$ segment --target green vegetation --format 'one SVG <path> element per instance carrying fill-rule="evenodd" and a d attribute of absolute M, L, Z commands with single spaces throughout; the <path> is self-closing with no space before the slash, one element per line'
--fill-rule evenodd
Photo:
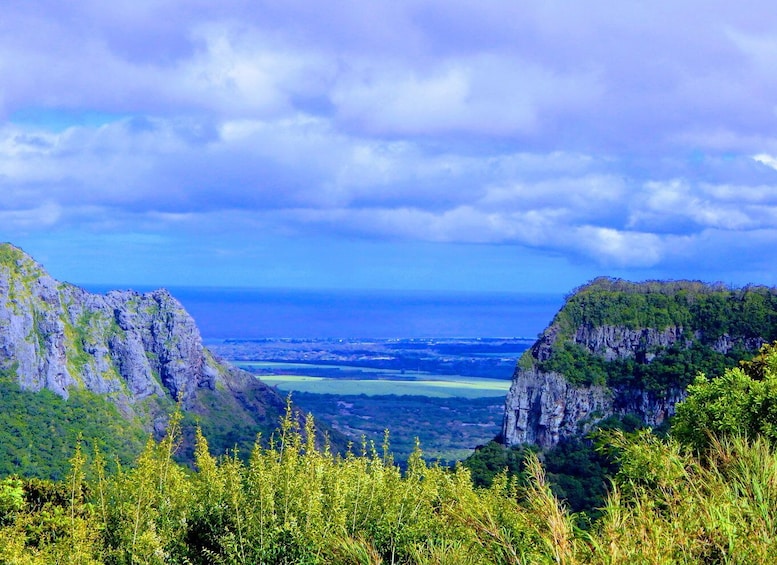
<path fill-rule="evenodd" d="M 10 274 L 7 291 L 5 293 L 5 305 L 17 314 L 24 308 L 24 303 L 30 296 L 30 286 L 44 273 L 41 267 L 28 257 L 19 249 L 9 244 L 0 244 L 0 270 L 6 271 Z"/>
<path fill-rule="evenodd" d="M 262 381 L 283 391 L 346 395 L 402 395 L 438 397 L 444 398 L 459 397 L 467 398 L 504 397 L 512 382 L 504 379 L 492 379 L 451 375 L 420 375 L 416 377 L 409 375 L 377 379 L 373 378 L 332 378 L 302 375 L 282 375 L 262 376 Z"/>
<path fill-rule="evenodd" d="M 571 383 L 577 385 L 606 385 L 612 364 L 607 362 L 602 358 L 593 354 L 583 347 L 569 341 L 565 341 L 555 346 L 551 357 L 546 361 L 537 364 L 539 369 L 544 372 L 556 372 L 562 374 Z"/>
<path fill-rule="evenodd" d="M 91 325 L 95 316 L 94 312 L 84 311 L 74 326 L 63 319 L 67 354 L 68 368 L 73 376 L 78 379 L 84 374 L 85 367 L 94 359 L 85 349 L 88 342 Z"/>
<path fill-rule="evenodd" d="M 99 453 L 89 464 L 79 447 L 71 459 L 71 471 L 62 482 L 10 478 L 0 481 L 0 562 L 36 564 L 52 563 L 111 564 L 149 563 L 380 564 L 516 564 L 520 563 L 609 564 L 654 563 L 770 563 L 777 559 L 777 454 L 767 440 L 720 434 L 700 456 L 676 439 L 661 439 L 647 431 L 632 434 L 611 430 L 601 438 L 618 469 L 599 516 L 589 520 L 566 509 L 552 493 L 542 466 L 531 452 L 525 456 L 522 481 L 497 474 L 489 488 L 474 487 L 467 468 L 460 466 L 453 470 L 425 463 L 417 449 L 403 473 L 394 463 L 387 446 L 366 444 L 342 457 L 315 445 L 312 419 L 301 431 L 289 410 L 269 447 L 255 446 L 246 462 L 234 455 L 213 457 L 203 436 L 198 433 L 194 471 L 180 466 L 172 459 L 180 440 L 180 416 L 173 416 L 166 439 L 149 443 L 133 464 L 108 472 Z"/>
<path fill-rule="evenodd" d="M 265 414 L 262 422 L 251 418 L 228 396 L 220 392 L 203 389 L 198 393 L 198 400 L 202 410 L 186 412 L 183 418 L 183 443 L 176 459 L 189 465 L 194 461 L 195 431 L 199 426 L 213 448 L 218 453 L 224 453 L 228 450 L 237 450 L 247 457 L 259 434 L 264 434 L 265 440 L 277 427 L 278 420 L 283 411 L 283 405 L 263 407 L 270 414 Z M 169 404 L 167 409 L 173 409 Z"/>
<path fill-rule="evenodd" d="M 734 367 L 747 353 L 739 349 L 735 349 L 724 355 L 705 345 L 694 341 L 688 346 L 675 344 L 669 347 L 654 349 L 651 353 L 656 356 L 649 362 L 644 359 L 626 358 L 609 361 L 572 342 L 565 342 L 555 348 L 549 360 L 537 364 L 539 369 L 546 372 L 556 372 L 562 374 L 570 382 L 577 385 L 594 385 L 627 386 L 644 389 L 657 393 L 665 392 L 671 388 L 685 388 L 697 373 L 714 374 L 721 374 L 725 369 Z"/>
<path fill-rule="evenodd" d="M 747 349 L 760 340 L 768 342 L 777 339 L 777 290 L 754 286 L 741 289 L 730 289 L 721 285 L 710 286 L 690 281 L 634 283 L 614 279 L 600 278 L 572 293 L 553 321 L 553 325 L 559 331 L 550 358 L 536 363 L 538 370 L 559 372 L 575 385 L 633 386 L 656 392 L 666 391 L 671 388 L 685 388 L 697 373 L 720 374 L 754 351 Z M 682 339 L 668 347 L 649 346 L 644 343 L 637 344 L 634 357 L 608 360 L 573 341 L 578 328 L 595 328 L 603 326 L 616 326 L 631 330 L 651 329 L 659 332 L 675 326 L 682 332 Z M 731 339 L 734 347 L 724 355 L 715 349 L 715 342 L 724 337 Z M 521 360 L 521 367 L 527 369 L 533 361 L 526 354 Z"/>
<path fill-rule="evenodd" d="M 187 472 L 171 459 L 178 441 L 178 418 L 172 418 L 169 436 L 159 444 L 149 443 L 133 468 L 123 468 L 111 475 L 105 473 L 99 458 L 88 468 L 77 450 L 70 476 L 61 484 L 34 491 L 25 483 L 9 482 L 1 492 L 0 562 L 163 563 L 510 563 L 525 559 L 533 561 L 550 551 L 546 544 L 557 532 L 568 537 L 572 530 L 567 517 L 548 491 L 539 464 L 533 463 L 534 479 L 530 486 L 519 490 L 516 484 L 502 479 L 488 490 L 475 491 L 464 468 L 454 472 L 424 463 L 417 451 L 404 474 L 392 462 L 391 456 L 365 444 L 359 453 L 338 457 L 312 443 L 312 419 L 302 434 L 288 414 L 271 449 L 254 448 L 247 464 L 233 456 L 216 459 L 210 455 L 204 436 L 198 436 L 195 472 Z M 524 506 L 515 501 L 519 493 L 529 500 Z"/>
<path fill-rule="evenodd" d="M 2 243 L 4 244 L 0 244 L 0 265 L 11 266 L 15 265 L 16 263 L 22 255 L 20 251 L 16 248 L 6 243 Z"/>
<path fill-rule="evenodd" d="M 59 480 L 66 475 L 73 448 L 79 436 L 102 451 L 111 454 L 111 464 L 119 463 L 123 465 L 131 463 L 141 450 L 147 438 L 140 425 L 128 422 L 111 402 L 103 397 L 84 390 L 73 389 L 67 400 L 46 389 L 36 392 L 22 390 L 9 376 L 0 378 L 0 477 L 13 474 Z"/>
<path fill-rule="evenodd" d="M 544 452 L 540 452 L 534 445 L 508 447 L 494 441 L 480 447 L 462 463 L 471 471 L 473 483 L 477 486 L 489 486 L 505 470 L 509 476 L 517 476 L 525 481 L 525 462 L 528 454 L 536 454 L 543 463 L 547 472 L 548 481 L 554 494 L 566 503 L 571 510 L 596 517 L 600 515 L 599 509 L 604 505 L 610 484 L 610 479 L 618 469 L 615 463 L 601 448 L 606 444 L 606 433 L 616 430 L 632 433 L 644 426 L 636 416 L 628 415 L 621 417 L 613 416 L 600 422 L 595 429 L 585 437 L 562 440 L 557 446 Z"/>
<path fill-rule="evenodd" d="M 580 326 L 586 324 L 593 327 L 607 325 L 622 326 L 629 329 L 652 328 L 662 330 L 672 326 L 680 326 L 700 331 L 706 344 L 725 334 L 748 338 L 763 337 L 769 340 L 777 338 L 777 290 L 761 286 L 748 286 L 741 289 L 733 289 L 720 285 L 711 285 L 690 281 L 633 283 L 618 279 L 598 278 L 572 293 L 554 321 L 568 336 Z"/>
<path fill-rule="evenodd" d="M 515 367 L 515 361 L 534 341 L 523 338 L 455 339 L 451 338 L 373 339 L 352 338 L 343 340 L 335 339 L 307 339 L 301 340 L 279 339 L 231 340 L 208 344 L 216 354 L 260 376 L 281 374 L 294 371 L 311 376 L 347 378 L 365 378 L 370 375 L 400 376 L 404 374 L 463 375 L 472 377 L 509 379 Z"/>
<path fill-rule="evenodd" d="M 733 357 L 714 353 L 710 340 L 719 330 L 746 337 L 770 325 L 771 291 L 711 289 L 678 282 L 688 311 L 699 315 L 704 331 L 689 344 L 643 352 L 644 357 L 607 362 L 570 343 L 543 363 L 578 382 L 643 386 L 655 392 L 687 383 L 700 368 L 717 379 L 701 375 L 693 382 L 667 437 L 660 437 L 629 416 L 602 421 L 594 435 L 564 442 L 545 454 L 488 443 L 469 461 L 452 468 L 426 463 L 417 443 L 403 466 L 398 465 L 386 439 L 383 446 L 366 439 L 344 454 L 317 441 L 311 417 L 303 429 L 289 405 L 276 433 L 248 442 L 257 422 L 236 422 L 233 409 L 215 389 L 197 398 L 203 415 L 202 429 L 191 442 L 184 431 L 198 416 L 174 413 L 163 441 L 148 440 L 103 397 L 74 389 L 67 401 L 46 390 L 34 393 L 19 389 L 11 366 L 0 377 L 0 482 L 0 563 L 96 563 L 429 564 L 608 563 L 774 563 L 777 559 L 777 346 L 764 347 L 756 358 L 732 368 Z M 630 293 L 652 297 L 632 303 L 618 281 L 599 282 L 600 300 L 622 300 L 625 313 L 614 316 L 602 304 L 579 302 L 609 324 L 617 318 L 624 324 L 676 324 L 684 315 L 675 298 L 658 284 Z M 68 340 L 76 352 L 88 337 L 88 321 L 83 321 Z M 170 399 L 153 399 L 149 411 L 163 411 Z M 410 429 L 417 425 L 409 414 L 394 410 Z M 180 452 L 191 453 L 192 468 L 178 462 Z M 274 423 L 279 419 L 270 409 L 259 418 Z M 729 307 L 742 314 L 720 316 Z"/>
<path fill-rule="evenodd" d="M 744 437 L 750 440 L 761 437 L 777 446 L 777 343 L 763 347 L 758 356 L 751 361 L 742 362 L 739 367 L 725 371 L 720 377 L 710 379 L 701 373 L 688 389 L 689 397 L 677 406 L 677 414 L 673 421 L 672 434 L 698 450 L 704 450 L 719 437 L 727 435 Z"/>
<path fill-rule="evenodd" d="M 42 273 L 42 269 L 33 261 L 20 249 L 8 243 L 0 243 L 0 266 L 7 268 L 14 275 L 25 282 L 29 282 L 39 277 Z"/>
<path fill-rule="evenodd" d="M 479 487 L 488 487 L 492 485 L 495 478 L 505 473 L 509 476 L 518 476 L 524 471 L 527 452 L 537 453 L 538 448 L 530 445 L 509 448 L 496 441 L 490 441 L 485 444 L 477 447 L 474 453 L 461 463 L 470 471 L 473 484 Z"/>
<path fill-rule="evenodd" d="M 446 398 L 423 396 L 382 396 L 293 393 L 293 399 L 295 404 L 306 411 L 315 414 L 318 422 L 323 422 L 353 438 L 364 437 L 381 444 L 386 429 L 390 430 L 392 450 L 396 462 L 403 467 L 414 450 L 417 440 L 423 445 L 427 457 L 445 462 L 461 460 L 471 454 L 474 447 L 487 442 L 500 433 L 505 399 L 496 397 L 474 398 L 470 399 L 458 397 Z"/>

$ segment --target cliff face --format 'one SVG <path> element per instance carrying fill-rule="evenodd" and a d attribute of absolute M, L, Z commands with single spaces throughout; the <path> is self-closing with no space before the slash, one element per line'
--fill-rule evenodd
<path fill-rule="evenodd" d="M 733 360 L 738 353 L 757 351 L 760 346 L 776 338 L 777 296 L 773 289 L 734 291 L 692 283 L 646 283 L 642 285 L 606 279 L 594 282 L 572 295 L 550 325 L 518 363 L 506 401 L 502 438 L 507 445 L 530 443 L 549 449 L 565 438 L 585 434 L 604 418 L 631 414 L 653 427 L 660 425 L 673 415 L 675 404 L 685 397 L 685 387 L 698 369 L 688 359 L 704 364 L 706 355 Z M 565 364 L 570 370 L 586 363 L 601 369 L 597 376 L 585 382 L 576 381 L 562 371 L 550 370 L 565 348 L 577 352 L 576 361 Z M 674 364 L 665 363 L 661 384 L 640 382 L 636 375 L 645 374 L 671 350 L 676 357 L 693 348 L 695 353 Z M 755 316 L 768 321 L 759 327 L 750 323 Z M 610 382 L 612 367 L 630 374 L 619 374 Z"/>
<path fill-rule="evenodd" d="M 545 373 L 534 369 L 526 370 L 518 369 L 514 375 L 513 382 L 507 396 L 502 435 L 505 445 L 535 444 L 545 449 L 553 447 L 562 439 L 586 434 L 600 421 L 610 416 L 632 414 L 653 428 L 662 424 L 674 413 L 675 404 L 684 398 L 686 392 L 681 388 L 671 388 L 659 393 L 632 387 L 576 386 L 568 383 L 563 375 L 551 372 Z"/>
<path fill-rule="evenodd" d="M 612 412 L 612 396 L 609 390 L 602 386 L 582 387 L 574 387 L 565 380 L 564 376 L 557 373 L 545 373 L 532 369 L 518 371 L 507 397 L 503 433 L 506 444 L 513 445 L 526 443 L 535 444 L 546 448 L 557 444 L 561 438 L 588 431 L 592 423 L 592 414 Z"/>
<path fill-rule="evenodd" d="M 285 399 L 249 374 L 219 362 L 204 348 L 195 322 L 178 301 L 163 289 L 145 294 L 130 291 L 116 291 L 103 295 L 92 294 L 80 288 L 54 280 L 35 261 L 15 247 L 4 243 L 0 248 L 0 374 L 14 379 L 26 390 L 37 391 L 46 388 L 63 397 L 75 386 L 108 397 L 130 419 L 141 422 L 146 429 L 159 433 L 176 400 L 181 401 L 183 409 L 206 417 L 213 411 L 228 413 L 230 421 L 244 428 L 258 427 L 253 433 L 276 423 L 285 406 Z"/>

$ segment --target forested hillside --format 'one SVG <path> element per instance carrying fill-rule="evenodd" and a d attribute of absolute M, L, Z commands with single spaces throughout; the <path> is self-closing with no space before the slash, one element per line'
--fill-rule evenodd
<path fill-rule="evenodd" d="M 466 564 L 563 563 L 770 563 L 777 559 L 777 452 L 777 348 L 766 346 L 752 361 L 736 362 L 774 335 L 774 291 L 758 287 L 736 290 L 685 283 L 634 285 L 606 278 L 576 291 L 520 365 L 518 376 L 537 388 L 539 403 L 517 403 L 524 410 L 540 409 L 539 426 L 546 406 L 586 411 L 591 436 L 583 424 L 542 454 L 524 446 L 507 451 L 492 445 L 480 451 L 488 456 L 451 469 L 426 462 L 420 445 L 403 471 L 392 458 L 389 434 L 384 445 L 356 444 L 344 455 L 315 431 L 311 417 L 304 426 L 289 401 L 284 416 L 276 394 L 268 405 L 252 377 L 220 364 L 205 350 L 181 306 L 166 293 L 95 295 L 54 281 L 15 248 L 0 256 L 2 367 L 0 382 L 2 464 L 0 486 L 0 563 L 67 563 Z M 646 414 L 681 399 L 671 427 L 664 407 L 664 437 L 647 430 L 634 405 Z M 621 395 L 622 403 L 596 404 Z"/>
<path fill-rule="evenodd" d="M 633 283 L 617 279 L 599 278 L 572 293 L 551 324 L 553 335 L 548 332 L 522 361 L 524 365 L 535 361 L 538 370 L 561 373 L 573 384 L 641 387 L 653 390 L 687 386 L 697 372 L 720 373 L 724 368 L 734 366 L 739 359 L 752 354 L 763 344 L 777 339 L 777 290 L 759 285 L 737 289 L 691 281 Z M 632 342 L 611 349 L 591 335 L 594 328 L 618 328 L 640 332 Z M 657 334 L 674 331 L 662 341 L 652 339 L 647 329 Z"/>
<path fill-rule="evenodd" d="M 720 284 L 705 284 L 694 281 L 652 281 L 637 283 L 601 277 L 573 291 L 538 340 L 520 359 L 506 404 L 502 438 L 505 447 L 495 443 L 480 449 L 466 461 L 478 484 L 489 484 L 504 460 L 517 470 L 527 451 L 540 449 L 554 491 L 575 509 L 592 512 L 603 503 L 610 476 L 615 470 L 613 463 L 595 449 L 601 430 L 621 429 L 630 432 L 647 427 L 659 434 L 665 434 L 677 403 L 686 396 L 686 388 L 698 374 L 719 375 L 756 354 L 760 346 L 777 338 L 777 290 L 756 285 L 736 289 Z"/>

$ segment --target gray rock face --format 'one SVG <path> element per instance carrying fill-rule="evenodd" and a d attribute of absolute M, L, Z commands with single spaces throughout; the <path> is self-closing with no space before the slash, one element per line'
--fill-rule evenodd
<path fill-rule="evenodd" d="M 20 250 L 4 243 L 0 248 L 0 373 L 15 378 L 23 388 L 34 391 L 46 388 L 66 398 L 71 387 L 81 387 L 110 398 L 128 415 L 135 414 L 137 405 L 148 399 L 181 400 L 184 409 L 193 406 L 200 390 L 210 390 L 235 388 L 235 379 L 228 376 L 234 371 L 216 362 L 203 347 L 200 335 L 194 321 L 177 300 L 164 290 L 143 294 L 131 291 L 114 291 L 104 295 L 93 294 L 74 286 L 58 282 L 48 275 L 41 266 Z M 242 378 L 243 388 L 252 386 L 248 379 Z"/>
<path fill-rule="evenodd" d="M 217 359 L 204 347 L 196 324 L 178 301 L 163 289 L 143 294 L 132 291 L 115 291 L 102 295 L 54 280 L 33 260 L 11 244 L 0 244 L 0 378 L 16 380 L 22 388 L 32 391 L 48 389 L 65 398 L 76 389 L 88 390 L 114 402 L 130 427 L 143 429 L 159 438 L 164 434 L 177 400 L 184 411 L 195 414 L 212 448 L 219 452 L 234 449 L 251 449 L 259 434 L 268 439 L 289 407 L 298 423 L 304 425 L 304 415 L 271 388 L 250 374 Z M 347 444 L 345 436 L 324 426 L 318 426 L 316 440 L 321 446 L 327 441 L 334 451 L 344 451 Z M 194 461 L 195 427 L 190 425 L 183 430 L 179 455 L 183 460 Z"/>
<path fill-rule="evenodd" d="M 588 431 L 597 420 L 592 416 L 596 414 L 612 413 L 613 401 L 611 391 L 603 387 L 576 387 L 569 384 L 563 376 L 557 373 L 543 373 L 533 369 L 517 372 L 507 397 L 505 417 L 503 427 L 503 437 L 508 445 L 528 443 L 535 444 L 545 448 L 555 446 L 561 438 Z"/>
<path fill-rule="evenodd" d="M 655 347 L 669 347 L 679 342 L 684 345 L 691 345 L 690 336 L 686 334 L 681 326 L 671 326 L 662 330 L 652 328 L 632 329 L 609 325 L 597 326 L 585 325 L 578 328 L 573 341 L 609 361 L 628 358 L 634 358 L 638 352 L 643 352 Z M 693 337 L 699 336 L 693 333 Z"/>
<path fill-rule="evenodd" d="M 561 439 L 584 434 L 590 431 L 597 422 L 612 415 L 634 414 L 650 426 L 659 426 L 674 413 L 675 404 L 684 398 L 684 391 L 680 389 L 671 389 L 660 394 L 634 388 L 609 388 L 602 386 L 577 386 L 570 384 L 561 374 L 518 369 L 507 396 L 502 435 L 505 445 L 535 444 L 545 449 L 554 447 Z"/>
<path fill-rule="evenodd" d="M 659 426 L 674 414 L 675 405 L 685 397 L 685 389 L 673 388 L 659 392 L 627 387 L 574 386 L 558 373 L 544 373 L 536 369 L 537 362 L 548 361 L 559 339 L 559 327 L 550 325 L 530 350 L 531 368 L 516 368 L 506 402 L 502 431 L 503 442 L 508 445 L 535 444 L 546 449 L 555 446 L 561 439 L 587 433 L 598 421 L 613 415 L 633 414 L 650 426 Z M 653 361 L 655 348 L 667 348 L 678 344 L 686 348 L 702 337 L 699 333 L 679 326 L 673 326 L 660 330 L 653 328 L 632 329 L 609 325 L 594 326 L 588 324 L 577 327 L 571 341 L 607 361 L 635 358 L 641 362 Z M 710 346 L 715 350 L 724 354 L 736 346 L 755 351 L 766 342 L 760 338 L 733 338 L 725 334 Z"/>

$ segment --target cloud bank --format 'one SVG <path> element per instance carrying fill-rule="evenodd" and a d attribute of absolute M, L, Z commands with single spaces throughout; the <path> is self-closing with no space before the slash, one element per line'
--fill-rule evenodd
<path fill-rule="evenodd" d="M 233 233 L 236 246 L 250 234 L 513 246 L 557 254 L 605 268 L 722 268 L 760 269 L 777 240 L 777 13 L 768 6 L 686 1 L 637 5 L 618 2 L 495 2 L 491 3 L 386 1 L 370 2 L 81 2 L 76 6 L 55 2 L 18 3 L 6 8 L 0 27 L 0 222 L 5 239 L 42 230 L 80 230 L 92 233 Z"/>

